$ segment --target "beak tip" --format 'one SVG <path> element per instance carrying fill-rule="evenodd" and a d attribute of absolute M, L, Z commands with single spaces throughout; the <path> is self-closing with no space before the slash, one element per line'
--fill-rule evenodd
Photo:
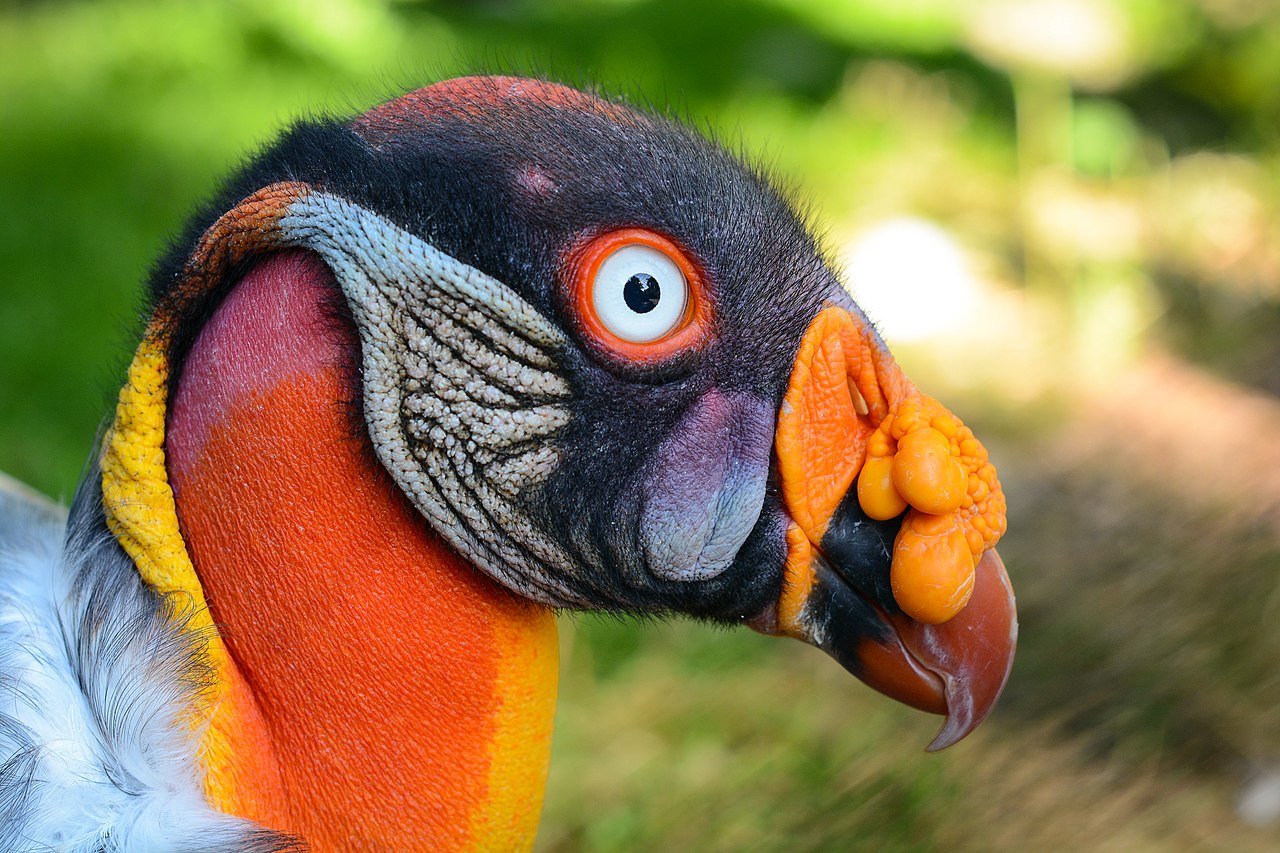
<path fill-rule="evenodd" d="M 975 721 L 970 725 L 957 725 L 948 720 L 925 749 L 925 753 L 935 753 L 943 751 L 957 744 L 968 736 L 977 726 L 981 721 Z"/>
<path fill-rule="evenodd" d="M 918 650 L 937 648 L 941 636 L 956 631 L 959 637 L 980 642 L 959 642 L 952 647 L 956 655 L 948 667 L 935 670 L 945 681 L 947 720 L 926 750 L 931 753 L 941 751 L 961 741 L 984 721 L 1002 693 L 1012 670 L 1018 633 L 1015 597 L 1002 561 L 994 549 L 986 553 L 979 567 L 980 593 L 972 611 L 952 628 L 941 630 L 924 628 L 932 636 L 929 642 L 914 645 Z"/>
<path fill-rule="evenodd" d="M 948 727 L 944 726 L 935 737 L 933 741 L 925 748 L 925 752 L 931 754 L 943 751 L 954 745 L 965 736 L 963 734 L 958 737 L 952 735 L 947 732 Z"/>

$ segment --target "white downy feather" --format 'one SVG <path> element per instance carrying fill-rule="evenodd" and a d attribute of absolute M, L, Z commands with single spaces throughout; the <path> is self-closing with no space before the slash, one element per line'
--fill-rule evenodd
<path fill-rule="evenodd" d="M 180 603 L 159 597 L 142 583 L 127 556 L 101 525 L 100 492 L 90 485 L 77 496 L 69 522 L 65 512 L 0 479 L 0 849 L 7 851 L 190 851 L 276 850 L 291 846 L 288 839 L 212 809 L 202 794 L 196 739 L 186 715 L 209 676 L 200 640 L 181 630 Z M 95 483 L 96 470 L 85 481 Z"/>

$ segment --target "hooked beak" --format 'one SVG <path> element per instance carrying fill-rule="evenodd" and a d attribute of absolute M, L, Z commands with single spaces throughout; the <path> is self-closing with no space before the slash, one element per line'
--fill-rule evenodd
<path fill-rule="evenodd" d="M 823 649 L 867 685 L 909 706 L 948 717 L 928 751 L 941 750 L 961 740 L 985 718 L 1000 695 L 1012 667 L 1017 631 L 1014 596 L 1004 566 L 993 546 L 1004 530 L 1004 497 L 982 445 L 953 415 L 910 383 L 868 328 L 841 307 L 828 307 L 813 322 L 803 339 L 782 408 L 775 443 L 784 501 L 791 518 L 782 591 L 779 600 L 751 623 L 760 632 L 796 637 Z"/>

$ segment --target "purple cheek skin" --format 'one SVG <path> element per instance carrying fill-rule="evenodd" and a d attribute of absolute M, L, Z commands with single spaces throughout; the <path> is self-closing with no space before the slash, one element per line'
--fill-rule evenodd
<path fill-rule="evenodd" d="M 650 572 L 660 577 L 685 582 L 709 579 L 721 573 L 731 564 L 756 523 L 764 501 L 774 426 L 774 410 L 763 401 L 743 395 L 727 395 L 713 389 L 694 405 L 655 454 L 645 490 L 642 539 Z"/>

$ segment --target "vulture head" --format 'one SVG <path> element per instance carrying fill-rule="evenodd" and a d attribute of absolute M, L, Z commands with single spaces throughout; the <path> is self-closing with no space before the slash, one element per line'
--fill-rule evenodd
<path fill-rule="evenodd" d="M 502 848 L 527 844 L 536 826 L 555 699 L 556 609 L 692 617 L 805 640 L 882 694 L 946 718 L 931 750 L 958 742 L 988 714 L 1010 671 L 1016 632 L 1012 589 L 993 546 L 1005 529 L 1003 492 L 982 444 L 960 420 L 905 376 L 789 201 L 759 172 L 682 125 L 586 93 L 534 80 L 487 76 L 448 81 L 408 94 L 353 119 L 301 122 L 241 170 L 176 243 L 152 276 L 150 322 L 132 363 L 101 458 L 102 520 L 150 588 L 194 603 L 187 629 L 205 636 L 216 676 L 197 701 L 206 794 L 215 806 L 335 850 L 373 838 L 398 846 Z"/>

